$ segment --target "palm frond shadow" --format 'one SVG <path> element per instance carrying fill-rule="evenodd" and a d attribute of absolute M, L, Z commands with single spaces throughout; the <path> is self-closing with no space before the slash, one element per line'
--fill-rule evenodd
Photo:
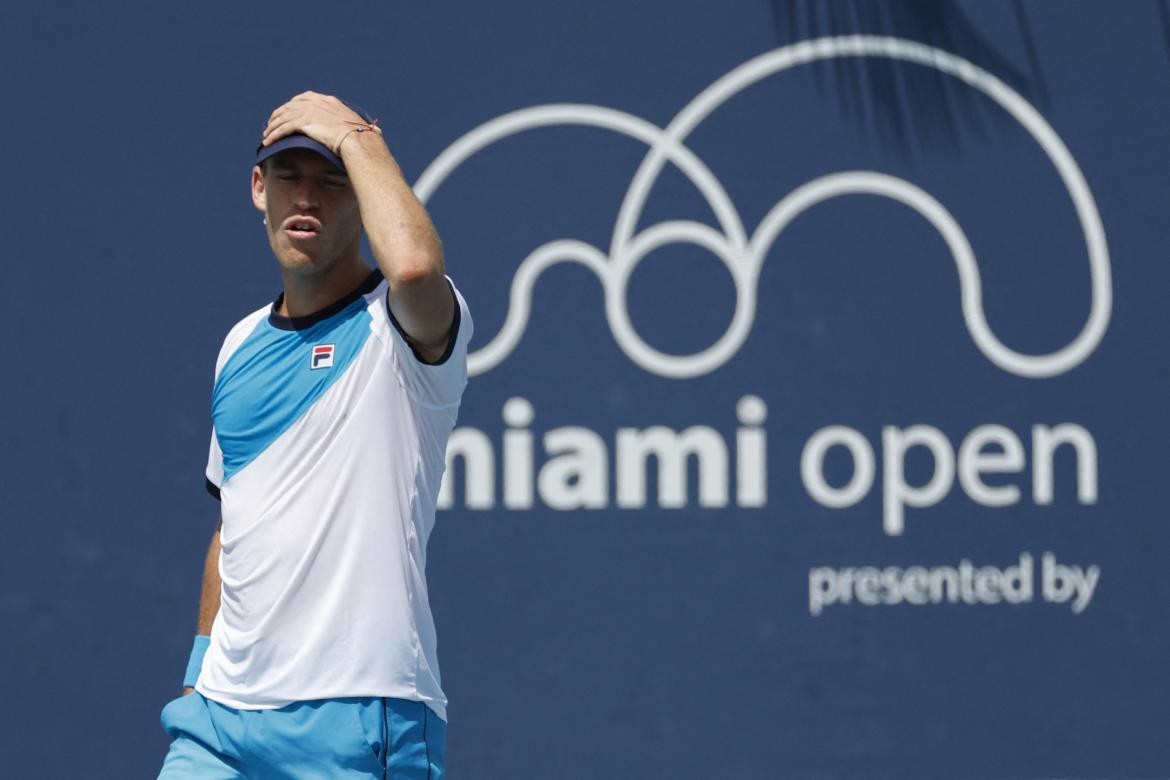
<path fill-rule="evenodd" d="M 906 62 L 878 57 L 843 57 L 813 64 L 812 73 L 821 91 L 831 93 L 843 115 L 909 160 L 924 152 L 950 153 L 960 149 L 965 137 L 985 135 L 1008 118 L 971 89 L 939 71 Z M 1013 19 L 1027 63 L 1022 67 L 1013 64 L 975 28 L 957 0 L 770 0 L 775 31 L 781 45 L 815 37 L 861 34 L 886 35 L 918 41 L 954 53 L 996 75 L 1033 102 L 1045 103 L 1046 91 L 1030 25 L 1022 0 L 1012 0 Z"/>

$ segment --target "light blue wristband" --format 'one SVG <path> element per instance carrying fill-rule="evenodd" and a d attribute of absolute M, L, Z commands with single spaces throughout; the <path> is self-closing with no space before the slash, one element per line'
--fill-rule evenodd
<path fill-rule="evenodd" d="M 193 687 L 198 679 L 202 667 L 203 659 L 210 642 L 210 637 L 207 635 L 196 635 L 187 666 L 183 682 L 183 687 Z"/>

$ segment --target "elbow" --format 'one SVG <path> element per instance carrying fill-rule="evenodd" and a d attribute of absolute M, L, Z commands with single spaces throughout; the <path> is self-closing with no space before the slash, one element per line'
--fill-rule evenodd
<path fill-rule="evenodd" d="M 444 279 L 444 266 L 441 254 L 436 255 L 421 255 L 397 264 L 392 273 L 388 277 L 389 284 L 396 289 L 404 289 L 422 287 L 440 282 Z"/>

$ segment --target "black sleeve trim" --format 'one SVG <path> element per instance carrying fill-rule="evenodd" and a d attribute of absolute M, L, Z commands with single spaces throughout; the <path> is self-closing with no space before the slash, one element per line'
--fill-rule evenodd
<path fill-rule="evenodd" d="M 389 303 L 389 288 L 384 298 L 387 313 L 392 324 L 408 345 L 417 360 L 425 365 L 439 366 L 445 363 L 450 357 L 453 352 L 459 332 L 461 317 L 459 302 L 451 282 L 447 280 L 448 285 L 454 306 L 453 320 L 451 325 L 449 338 L 445 349 L 441 356 L 434 362 L 428 361 L 422 357 L 415 347 L 412 340 L 405 331 L 391 310 Z"/>
<path fill-rule="evenodd" d="M 210 495 L 218 501 L 221 500 L 221 490 L 209 480 L 205 478 L 205 488 Z"/>

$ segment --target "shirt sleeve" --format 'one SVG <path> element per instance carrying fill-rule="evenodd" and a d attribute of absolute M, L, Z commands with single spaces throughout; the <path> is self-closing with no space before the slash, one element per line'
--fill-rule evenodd
<path fill-rule="evenodd" d="M 263 318 L 267 317 L 272 306 L 267 305 L 256 310 L 235 324 L 225 337 L 218 354 L 213 377 L 212 395 L 214 398 L 214 387 L 225 364 L 238 347 L 243 343 Z M 213 422 L 207 466 L 205 470 L 205 487 L 212 496 L 219 501 L 224 475 L 223 455 L 218 441 Z"/>
<path fill-rule="evenodd" d="M 216 499 L 220 500 L 220 491 L 223 480 L 223 456 L 213 427 L 211 435 L 208 462 L 205 473 L 205 485 L 208 492 Z"/>
<path fill-rule="evenodd" d="M 466 302 L 449 278 L 448 284 L 456 303 L 451 335 L 445 353 L 435 362 L 426 362 L 411 346 L 389 306 L 388 289 L 380 294 L 379 304 L 386 322 L 382 329 L 391 361 L 402 385 L 416 401 L 431 407 L 447 407 L 458 406 L 468 378 L 467 363 L 468 344 L 473 333 L 473 324 Z"/>

